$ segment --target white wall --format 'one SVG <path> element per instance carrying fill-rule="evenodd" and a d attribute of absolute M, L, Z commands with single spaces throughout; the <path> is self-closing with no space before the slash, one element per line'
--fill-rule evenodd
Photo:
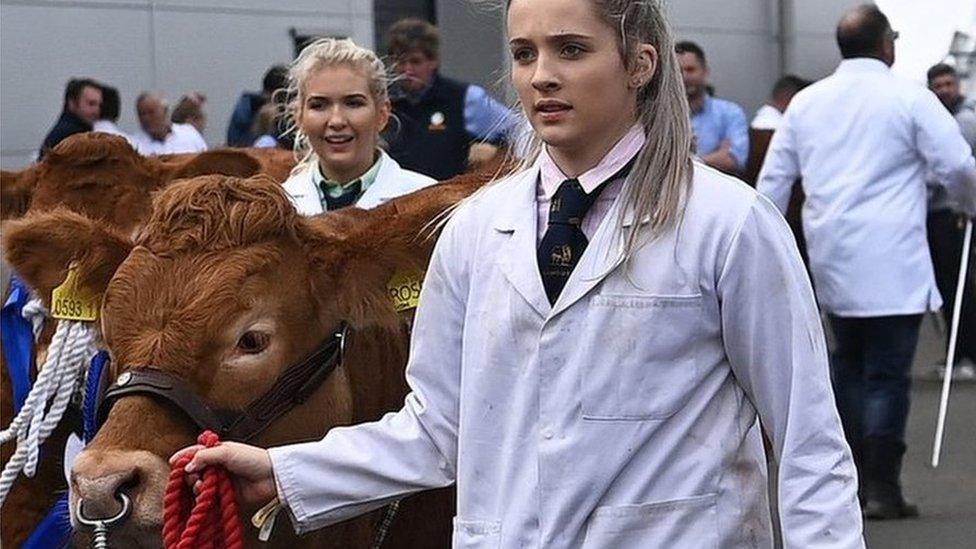
<path fill-rule="evenodd" d="M 718 94 L 741 104 L 750 116 L 764 101 L 774 82 L 782 75 L 783 69 L 809 79 L 821 78 L 833 71 L 840 59 L 834 37 L 835 24 L 845 10 L 865 0 L 664 0 L 676 39 L 694 40 L 703 47 L 710 64 L 712 80 Z M 500 96 L 504 95 L 504 88 L 498 86 L 499 77 L 505 76 L 506 52 L 502 14 L 499 10 L 484 7 L 499 3 L 483 0 L 440 0 L 437 5 L 438 21 L 443 37 L 442 65 L 444 74 L 486 86 Z M 785 4 L 785 41 L 780 38 L 780 6 Z"/>
<path fill-rule="evenodd" d="M 25 165 L 58 115 L 65 81 L 72 76 L 90 76 L 119 87 L 123 102 L 121 126 L 135 129 L 134 98 L 143 89 L 159 89 L 174 102 L 183 92 L 198 89 L 208 95 L 210 122 L 205 136 L 211 146 L 222 146 L 230 110 L 242 89 L 258 90 L 263 72 L 273 63 L 290 61 L 293 53 L 288 28 L 350 36 L 362 45 L 373 45 L 372 1 L 366 0 L 85 0 L 0 0 L 0 166 L 10 168 Z M 764 101 L 772 84 L 785 70 L 813 80 L 830 74 L 840 59 L 834 39 L 834 26 L 844 11 L 864 0 L 665 0 L 677 39 L 697 40 L 707 52 L 718 94 L 741 104 L 750 116 Z M 501 12 L 483 7 L 498 3 L 485 0 L 437 0 L 436 11 L 444 39 L 442 55 L 443 74 L 483 85 L 503 98 L 507 56 Z M 922 21 L 900 20 L 894 23 L 904 33 L 924 28 Z M 784 33 L 781 37 L 780 6 L 784 7 Z"/>
<path fill-rule="evenodd" d="M 120 125 L 130 132 L 138 126 L 133 101 L 142 90 L 159 89 L 173 103 L 186 91 L 199 90 L 207 95 L 209 121 L 205 136 L 211 147 L 224 145 L 226 128 L 234 103 L 242 90 L 259 90 L 263 74 L 271 64 L 291 61 L 294 53 L 289 28 L 348 36 L 367 47 L 373 44 L 372 2 L 365 0 L 291 0 L 274 2 L 251 0 L 0 0 L 0 167 L 14 168 L 26 165 L 56 119 L 62 102 L 64 85 L 70 77 L 88 76 L 119 88 L 122 102 Z"/>

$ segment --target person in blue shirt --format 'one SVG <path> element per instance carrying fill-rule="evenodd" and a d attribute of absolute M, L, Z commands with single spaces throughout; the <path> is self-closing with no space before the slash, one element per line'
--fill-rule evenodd
<path fill-rule="evenodd" d="M 397 79 L 390 92 L 395 120 L 384 134 L 389 154 L 406 169 L 419 172 L 439 180 L 448 179 L 466 170 L 471 145 L 478 140 L 499 146 L 505 143 L 516 119 L 510 110 L 490 96 L 483 87 L 443 77 L 439 72 L 440 33 L 435 26 L 421 19 L 407 18 L 392 25 L 388 31 L 387 48 Z"/>
<path fill-rule="evenodd" d="M 675 46 L 682 72 L 685 89 L 692 115 L 691 120 L 695 138 L 697 154 L 705 164 L 728 173 L 738 174 L 744 169 L 748 158 L 749 146 L 748 125 L 744 110 L 738 105 L 730 101 L 713 97 L 708 91 L 709 70 L 704 52 L 698 44 L 688 41 L 680 41 Z"/>

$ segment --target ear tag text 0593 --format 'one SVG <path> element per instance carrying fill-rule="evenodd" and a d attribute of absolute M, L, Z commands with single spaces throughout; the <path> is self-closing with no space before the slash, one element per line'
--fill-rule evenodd
<path fill-rule="evenodd" d="M 419 300 L 424 274 L 422 271 L 397 271 L 388 283 L 388 291 L 396 311 L 400 312 L 416 308 L 419 304 Z"/>
<path fill-rule="evenodd" d="M 96 321 L 98 311 L 98 299 L 79 285 L 77 266 L 73 262 L 69 267 L 67 275 L 63 283 L 52 291 L 51 307 L 52 317 L 63 320 L 86 321 Z"/>

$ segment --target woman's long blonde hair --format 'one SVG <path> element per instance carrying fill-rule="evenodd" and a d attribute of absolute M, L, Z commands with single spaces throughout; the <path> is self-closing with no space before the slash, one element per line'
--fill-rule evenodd
<path fill-rule="evenodd" d="M 651 44 L 658 52 L 658 65 L 652 78 L 638 91 L 636 109 L 638 122 L 643 127 L 646 140 L 621 192 L 623 205 L 616 223 L 621 232 L 625 214 L 632 213 L 636 228 L 643 219 L 650 219 L 648 229 L 630 231 L 624 244 L 623 261 L 630 259 L 638 247 L 649 239 L 660 235 L 678 224 L 692 179 L 692 134 L 688 105 L 670 27 L 657 0 L 592 0 L 601 17 L 620 33 L 619 48 L 627 69 L 634 67 L 637 44 Z M 524 149 L 527 153 L 515 167 L 515 172 L 526 169 L 534 163 L 542 151 L 543 143 L 533 131 Z"/>
<path fill-rule="evenodd" d="M 378 107 L 388 100 L 388 88 L 390 77 L 382 60 L 372 51 L 357 45 L 350 39 L 323 38 L 315 41 L 305 47 L 288 68 L 288 87 L 283 98 L 275 98 L 279 104 L 286 108 L 285 115 L 288 119 L 288 132 L 294 132 L 294 153 L 298 162 L 291 174 L 301 173 L 308 165 L 318 162 L 318 158 L 311 146 L 307 137 L 297 122 L 297 115 L 303 104 L 306 84 L 311 75 L 325 67 L 347 66 L 362 72 L 367 79 L 370 92 Z"/>

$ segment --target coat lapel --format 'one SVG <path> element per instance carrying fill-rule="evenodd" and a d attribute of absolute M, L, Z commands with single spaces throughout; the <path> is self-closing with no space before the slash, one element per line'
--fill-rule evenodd
<path fill-rule="evenodd" d="M 290 198 L 293 204 L 301 215 L 309 216 L 319 214 L 324 211 L 312 176 L 311 170 L 316 169 L 313 163 L 308 168 L 295 176 L 290 178 L 283 184 L 283 188 Z"/>
<path fill-rule="evenodd" d="M 405 178 L 400 165 L 385 152 L 381 151 L 382 160 L 375 180 L 356 202 L 356 206 L 362 208 L 372 208 L 404 194 L 410 191 L 409 186 L 405 184 Z"/>
<path fill-rule="evenodd" d="M 506 209 L 499 212 L 495 224 L 495 230 L 509 235 L 508 241 L 503 243 L 496 256 L 496 263 L 507 279 L 517 291 L 542 318 L 548 316 L 551 308 L 545 293 L 537 263 L 537 228 L 536 183 L 539 173 L 538 167 L 534 167 L 523 174 L 518 181 L 513 181 L 514 190 L 512 200 L 505 203 Z"/>

